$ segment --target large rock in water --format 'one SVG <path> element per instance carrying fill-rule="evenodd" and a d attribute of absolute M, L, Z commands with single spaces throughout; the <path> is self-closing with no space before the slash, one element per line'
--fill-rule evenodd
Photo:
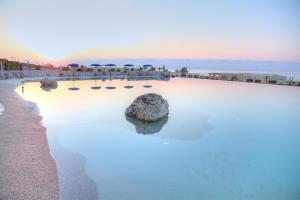
<path fill-rule="evenodd" d="M 160 95 L 152 93 L 148 93 L 150 94 L 145 94 L 140 96 L 136 98 L 130 106 L 126 109 L 125 113 L 127 116 L 146 121 L 156 121 L 163 118 L 167 117 L 169 113 L 169 109 L 168 108 L 169 106 L 167 101 Z"/>
<path fill-rule="evenodd" d="M 48 79 L 49 78 L 45 78 L 40 81 L 42 89 L 43 88 L 50 88 L 54 89 L 57 88 L 57 81 Z"/>

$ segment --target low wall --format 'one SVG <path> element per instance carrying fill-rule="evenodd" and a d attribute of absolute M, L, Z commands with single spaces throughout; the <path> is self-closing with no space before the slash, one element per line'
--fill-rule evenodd
<path fill-rule="evenodd" d="M 93 77 L 97 76 L 104 77 L 123 77 L 127 76 L 127 74 L 126 74 L 122 72 L 87 72 L 67 71 L 57 70 L 21 70 L 23 71 L 17 70 L 7 70 L 9 71 L 4 71 L 2 74 L 0 71 L 0 79 L 7 79 L 33 77 Z M 155 77 L 168 76 L 168 72 L 154 71 L 131 71 L 129 72 L 128 72 L 128 76 L 138 76 L 151 77 Z"/>

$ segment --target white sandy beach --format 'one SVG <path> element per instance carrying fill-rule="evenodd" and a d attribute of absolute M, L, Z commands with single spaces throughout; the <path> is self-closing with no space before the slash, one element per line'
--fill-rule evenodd
<path fill-rule="evenodd" d="M 52 200 L 59 199 L 59 184 L 56 164 L 50 153 L 49 145 L 47 141 L 46 130 L 41 123 L 41 117 L 35 114 L 33 114 L 34 104 L 27 102 L 17 95 L 15 88 L 19 85 L 19 80 L 0 80 L 0 102 L 4 105 L 5 109 L 4 113 L 0 117 L 0 200 Z"/>

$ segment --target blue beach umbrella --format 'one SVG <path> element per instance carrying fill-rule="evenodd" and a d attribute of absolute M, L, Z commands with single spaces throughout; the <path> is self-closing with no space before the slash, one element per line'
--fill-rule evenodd
<path fill-rule="evenodd" d="M 113 64 L 106 64 L 105 67 L 115 67 L 117 65 Z"/>
<path fill-rule="evenodd" d="M 79 64 L 71 63 L 73 64 L 68 64 L 69 67 L 79 67 Z"/>
<path fill-rule="evenodd" d="M 115 67 L 117 65 L 113 64 L 106 64 L 105 67 Z"/>
<path fill-rule="evenodd" d="M 89 66 L 96 67 L 102 66 L 103 65 L 97 64 L 92 64 Z"/>
<path fill-rule="evenodd" d="M 152 65 L 148 64 L 143 65 L 144 68 L 152 67 Z"/>
<path fill-rule="evenodd" d="M 117 65 L 113 64 L 107 64 L 104 66 L 109 67 L 113 67 Z"/>
<path fill-rule="evenodd" d="M 134 65 L 132 64 L 125 64 L 124 67 L 134 67 Z"/>

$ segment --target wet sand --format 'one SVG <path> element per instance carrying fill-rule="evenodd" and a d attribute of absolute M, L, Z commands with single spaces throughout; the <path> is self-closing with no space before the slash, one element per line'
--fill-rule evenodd
<path fill-rule="evenodd" d="M 36 105 L 22 100 L 15 91 L 15 89 L 20 81 L 14 80 L 5 81 L 0 79 L 0 101 L 5 107 L 5 111 L 0 117 L 0 200 L 54 200 L 59 199 L 59 184 L 56 164 L 50 153 L 49 145 L 47 141 L 46 130 L 41 123 L 41 117 L 33 113 L 35 106 Z"/>

